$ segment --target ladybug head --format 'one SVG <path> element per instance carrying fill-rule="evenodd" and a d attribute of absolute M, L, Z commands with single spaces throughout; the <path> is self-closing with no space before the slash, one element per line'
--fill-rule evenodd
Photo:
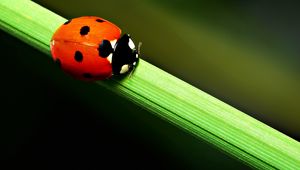
<path fill-rule="evenodd" d="M 132 71 L 136 65 L 138 61 L 139 55 L 139 53 L 129 34 L 125 34 L 120 38 L 118 39 L 115 45 L 114 50 L 112 57 L 112 66 L 113 74 L 116 75 L 123 74 Z"/>

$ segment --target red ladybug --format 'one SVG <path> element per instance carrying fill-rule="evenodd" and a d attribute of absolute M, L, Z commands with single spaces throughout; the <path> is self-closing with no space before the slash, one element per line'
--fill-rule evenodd
<path fill-rule="evenodd" d="M 96 80 L 102 80 L 110 77 L 113 75 L 118 75 L 131 72 L 137 64 L 139 56 L 138 52 L 128 33 L 121 36 L 121 29 L 112 23 L 99 17 L 89 16 L 85 16 L 83 17 L 75 18 L 68 21 L 58 28 L 52 37 L 50 45 L 51 49 L 51 53 L 54 60 L 65 72 L 77 79 L 89 81 Z"/>

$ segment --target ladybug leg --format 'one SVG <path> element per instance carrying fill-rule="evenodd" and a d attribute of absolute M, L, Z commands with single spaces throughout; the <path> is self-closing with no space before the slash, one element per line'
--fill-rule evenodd
<path fill-rule="evenodd" d="M 141 50 L 142 42 L 139 42 L 138 45 L 138 47 L 136 51 L 134 52 L 136 53 L 135 56 L 135 60 L 130 66 L 131 71 L 128 77 L 130 78 L 133 74 L 138 63 L 140 54 L 141 54 Z"/>
<path fill-rule="evenodd" d="M 129 74 L 128 76 L 130 79 L 133 74 L 135 70 L 136 66 L 137 63 L 135 62 L 131 65 L 131 69 L 132 69 Z"/>

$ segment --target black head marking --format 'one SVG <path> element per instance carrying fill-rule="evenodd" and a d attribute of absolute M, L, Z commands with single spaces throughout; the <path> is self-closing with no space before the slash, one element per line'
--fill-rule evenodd
<path fill-rule="evenodd" d="M 83 56 L 81 52 L 80 51 L 76 51 L 74 57 L 74 59 L 78 62 L 82 62 L 83 58 Z"/>
<path fill-rule="evenodd" d="M 63 24 L 65 25 L 69 24 L 72 20 L 73 19 L 67 21 Z"/>
<path fill-rule="evenodd" d="M 80 33 L 82 36 L 84 35 L 87 35 L 90 30 L 90 27 L 88 26 L 83 26 L 82 28 L 81 26 Z"/>
<path fill-rule="evenodd" d="M 89 79 L 93 77 L 90 73 L 83 73 L 83 75 L 81 75 L 85 78 L 88 78 Z"/>
<path fill-rule="evenodd" d="M 112 58 L 112 66 L 113 74 L 116 75 L 121 74 L 120 72 L 122 68 L 122 66 L 128 64 L 129 68 L 128 72 L 132 71 L 133 69 L 136 65 L 138 61 L 138 53 L 136 49 L 131 49 L 129 45 L 129 41 L 131 41 L 130 35 L 128 34 L 124 34 L 117 42 L 115 48 Z"/>
<path fill-rule="evenodd" d="M 61 63 L 60 59 L 56 58 L 54 61 L 57 66 L 60 67 L 61 67 Z"/>
<path fill-rule="evenodd" d="M 106 21 L 103 21 L 105 20 L 100 19 L 96 19 L 96 21 L 101 23 Z"/>
<path fill-rule="evenodd" d="M 113 52 L 113 49 L 111 45 L 110 41 L 106 40 L 102 40 L 102 41 L 98 48 L 99 54 L 99 56 L 105 58 L 109 56 L 109 54 Z"/>

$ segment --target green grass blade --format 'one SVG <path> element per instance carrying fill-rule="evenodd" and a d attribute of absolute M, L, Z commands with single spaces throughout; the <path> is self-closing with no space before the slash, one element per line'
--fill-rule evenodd
<path fill-rule="evenodd" d="M 254 167 L 262 169 L 300 169 L 300 143 L 287 136 L 260 122 L 219 100 L 177 78 L 150 64 L 145 61 L 141 60 L 132 77 L 119 80 L 115 78 L 107 81 L 97 82 L 101 86 L 121 95 L 140 106 L 149 110 L 156 115 L 159 116 L 192 134 L 201 138 L 233 156 Z M 4 30 L 45 53 L 49 55 L 49 43 L 52 35 L 59 25 L 67 20 L 50 11 L 28 0 L 0 0 L 0 27 Z"/>

